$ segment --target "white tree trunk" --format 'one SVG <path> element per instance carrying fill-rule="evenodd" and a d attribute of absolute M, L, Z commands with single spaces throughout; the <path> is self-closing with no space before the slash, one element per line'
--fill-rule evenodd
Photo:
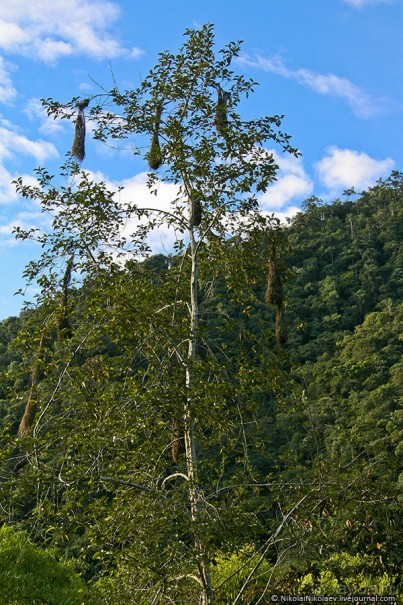
<path fill-rule="evenodd" d="M 199 318 L 198 299 L 198 252 L 194 229 L 190 220 L 189 228 L 191 259 L 190 298 L 190 327 L 188 351 L 186 370 L 186 386 L 188 395 L 184 411 L 184 435 L 189 495 L 191 519 L 200 580 L 203 587 L 200 599 L 200 605 L 213 605 L 214 598 L 211 583 L 209 564 L 200 530 L 205 512 L 203 502 L 200 497 L 200 492 L 198 483 L 197 462 L 194 431 L 194 413 L 192 409 L 193 363 L 195 359 L 198 339 L 198 322 Z M 192 207 L 189 212 L 192 213 Z"/>

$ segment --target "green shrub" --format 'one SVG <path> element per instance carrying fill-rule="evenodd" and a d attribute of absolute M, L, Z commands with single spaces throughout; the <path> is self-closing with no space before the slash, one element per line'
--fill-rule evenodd
<path fill-rule="evenodd" d="M 86 586 L 70 563 L 58 560 L 48 551 L 31 543 L 28 537 L 24 532 L 20 532 L 11 527 L 3 526 L 0 530 L 0 601 L 2 605 L 83 605 L 88 602 L 86 594 Z"/>

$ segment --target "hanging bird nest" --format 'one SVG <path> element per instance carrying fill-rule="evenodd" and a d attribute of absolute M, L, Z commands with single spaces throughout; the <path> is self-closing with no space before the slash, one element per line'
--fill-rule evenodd
<path fill-rule="evenodd" d="M 89 99 L 85 99 L 77 103 L 78 112 L 77 117 L 75 123 L 75 133 L 71 153 L 73 157 L 77 158 L 80 162 L 84 160 L 85 154 L 85 136 L 86 130 L 85 123 L 84 110 L 89 104 Z"/>
<path fill-rule="evenodd" d="M 283 287 L 277 262 L 275 254 L 273 254 L 269 262 L 268 276 L 267 283 L 267 287 L 265 297 L 267 303 L 274 305 L 282 305 L 283 301 Z"/>
<path fill-rule="evenodd" d="M 24 413 L 22 418 L 20 422 L 17 434 L 19 438 L 25 437 L 29 432 L 32 427 L 34 419 L 36 415 L 37 406 L 36 393 L 36 385 L 32 385 L 30 389 Z"/>
<path fill-rule="evenodd" d="M 153 170 L 157 170 L 161 166 L 162 162 L 162 157 L 161 150 L 158 137 L 158 133 L 154 132 L 152 138 L 150 150 L 148 156 L 148 161 L 149 167 Z"/>
<path fill-rule="evenodd" d="M 72 330 L 70 322 L 68 316 L 67 309 L 65 309 L 58 318 L 57 323 L 57 330 L 60 341 L 69 340 L 72 336 Z"/>
<path fill-rule="evenodd" d="M 227 109 L 227 102 L 230 98 L 230 94 L 222 90 L 220 86 L 217 86 L 218 98 L 216 106 L 215 119 L 215 126 L 218 133 L 223 136 L 225 135 L 228 124 Z"/>
<path fill-rule="evenodd" d="M 284 309 L 283 305 L 278 305 L 276 313 L 275 332 L 275 337 L 278 344 L 283 345 L 287 343 L 288 337 L 287 327 L 286 325 Z"/>
<path fill-rule="evenodd" d="M 77 102 L 77 105 L 78 109 L 82 111 L 83 110 L 87 107 L 88 107 L 90 100 L 88 99 L 84 99 L 84 100 Z"/>
<path fill-rule="evenodd" d="M 150 150 L 148 156 L 148 161 L 149 167 L 153 170 L 157 170 L 161 166 L 162 162 L 162 157 L 161 148 L 159 142 L 159 131 L 161 122 L 161 118 L 163 106 L 163 102 L 162 100 L 158 102 L 155 118 L 154 129 L 152 137 Z"/>
<path fill-rule="evenodd" d="M 199 192 L 193 190 L 191 196 L 189 200 L 190 206 L 190 223 L 192 227 L 197 227 L 200 225 L 202 217 L 202 209 L 200 199 L 201 197 Z"/>

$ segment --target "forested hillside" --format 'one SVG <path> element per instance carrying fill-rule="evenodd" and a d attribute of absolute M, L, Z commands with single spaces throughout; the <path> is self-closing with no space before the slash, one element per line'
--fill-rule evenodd
<path fill-rule="evenodd" d="M 49 294 L 38 306 L 0 324 L 0 416 L 2 439 L 0 485 L 0 520 L 24 546 L 23 530 L 33 543 L 30 564 L 39 578 L 43 573 L 40 555 L 71 560 L 79 577 L 67 576 L 71 594 L 62 603 L 198 603 L 198 581 L 192 582 L 200 566 L 194 544 L 203 543 L 211 562 L 211 580 L 217 605 L 270 603 L 270 594 L 395 595 L 399 599 L 402 533 L 401 514 L 403 477 L 402 346 L 402 248 L 403 175 L 396 173 L 352 201 L 325 203 L 311 198 L 290 224 L 231 238 L 219 249 L 214 240 L 201 247 L 199 280 L 200 338 L 192 366 L 197 405 L 194 414 L 195 440 L 199 455 L 197 506 L 194 512 L 186 487 L 189 478 L 183 411 L 188 394 L 180 354 L 186 318 L 187 285 L 181 277 L 192 270 L 185 252 L 112 266 L 71 286 L 64 273 L 64 290 Z M 194 538 L 190 521 L 201 505 L 205 511 Z M 47 596 L 46 604 L 62 602 L 54 591 Z M 0 596 L 6 572 L 0 561 Z M 268 274 L 272 289 L 277 284 L 277 294 L 266 293 Z M 23 587 L 18 604 L 24 602 Z"/>

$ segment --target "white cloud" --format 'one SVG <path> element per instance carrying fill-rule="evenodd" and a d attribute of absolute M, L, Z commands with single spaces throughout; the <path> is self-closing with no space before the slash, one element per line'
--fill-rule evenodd
<path fill-rule="evenodd" d="M 16 191 L 15 186 L 12 182 L 18 175 L 22 177 L 24 184 L 31 186 L 39 185 L 36 179 L 31 175 L 27 174 L 21 175 L 12 174 L 2 163 L 0 159 L 0 204 L 8 204 L 17 200 L 18 198 Z M 39 202 L 31 199 L 29 203 L 31 208 L 34 206 L 40 207 Z"/>
<path fill-rule="evenodd" d="M 287 224 L 288 220 L 286 219 L 290 219 L 293 217 L 299 212 L 301 211 L 300 207 L 295 206 L 291 205 L 293 206 L 289 206 L 283 211 L 265 212 L 262 214 L 270 214 L 270 215 L 274 214 L 275 218 L 279 219 L 282 224 Z"/>
<path fill-rule="evenodd" d="M 12 225 L 10 224 L 6 225 L 0 225 L 0 234 L 3 235 L 9 235 L 12 233 L 13 229 Z"/>
<path fill-rule="evenodd" d="M 59 155 L 55 146 L 51 143 L 40 139 L 36 140 L 31 140 L 15 131 L 0 125 L 0 160 L 21 154 L 32 155 L 37 161 L 42 162 L 52 157 L 56 157 Z"/>
<path fill-rule="evenodd" d="M 140 173 L 121 181 L 110 181 L 99 171 L 96 172 L 88 171 L 90 178 L 96 182 L 104 181 L 109 191 L 115 192 L 118 197 L 119 201 L 122 205 L 129 202 L 136 204 L 140 208 L 160 210 L 173 213 L 176 211 L 172 208 L 172 202 L 178 198 L 179 192 L 179 186 L 177 185 L 166 183 L 160 181 L 156 187 L 157 191 L 155 196 L 147 186 L 148 177 L 146 172 Z M 165 224 L 154 229 L 147 237 L 147 241 L 153 252 L 154 253 L 172 251 L 173 245 L 177 239 L 177 235 L 174 226 L 169 226 Z M 127 220 L 121 233 L 121 235 L 125 237 L 130 241 L 130 237 L 140 225 L 140 221 L 136 216 Z M 155 211 L 155 218 L 162 215 Z"/>
<path fill-rule="evenodd" d="M 392 3 L 393 0 L 344 0 L 342 1 L 356 8 L 361 8 L 368 5 L 383 4 L 388 4 Z"/>
<path fill-rule="evenodd" d="M 372 158 L 366 153 L 348 149 L 340 149 L 334 146 L 327 149 L 327 155 L 315 165 L 319 180 L 324 185 L 332 192 L 336 192 L 346 188 L 354 187 L 355 189 L 362 190 L 374 185 L 377 180 L 382 177 L 388 176 L 395 166 L 394 160 L 390 158 L 379 160 Z"/>
<path fill-rule="evenodd" d="M 17 243 L 13 235 L 13 231 L 17 225 L 24 229 L 29 229 L 35 225 L 31 222 L 27 222 L 25 216 L 24 218 L 17 215 L 11 222 L 4 224 L 0 225 L 0 235 L 6 236 L 10 237 L 9 243 Z M 35 215 L 32 216 L 36 218 L 40 218 Z"/>
<path fill-rule="evenodd" d="M 138 58 L 144 54 L 144 51 L 141 49 L 137 47 L 133 47 L 130 49 L 129 56 L 129 57 L 133 59 L 137 59 Z"/>
<path fill-rule="evenodd" d="M 0 163 L 0 204 L 13 202 L 17 197 L 14 185 L 12 183 L 13 177 L 9 171 Z"/>
<path fill-rule="evenodd" d="M 12 185 L 12 180 L 19 176 L 12 173 L 6 164 L 13 161 L 23 155 L 28 155 L 33 157 L 37 162 L 42 163 L 48 159 L 59 155 L 55 146 L 51 143 L 41 139 L 33 140 L 19 133 L 15 126 L 5 119 L 0 117 L 0 203 L 9 203 L 15 201 L 17 197 L 14 185 Z M 24 181 L 31 184 L 35 179 L 28 175 L 24 177 Z"/>
<path fill-rule="evenodd" d="M 326 95 L 341 99 L 347 103 L 358 117 L 368 118 L 385 110 L 385 107 L 390 103 L 387 99 L 380 100 L 372 98 L 369 94 L 346 78 L 341 77 L 332 73 L 326 74 L 317 73 L 308 69 L 301 68 L 296 70 L 292 70 L 288 69 L 280 57 L 276 56 L 269 58 L 258 56 L 253 60 L 244 55 L 240 60 L 242 63 L 271 72 L 296 81 L 300 84 L 314 91 L 319 94 Z"/>
<path fill-rule="evenodd" d="M 303 200 L 311 194 L 313 190 L 313 184 L 305 171 L 302 159 L 291 156 L 284 156 L 280 155 L 273 150 L 270 150 L 279 168 L 277 175 L 277 181 L 268 187 L 267 191 L 259 197 L 259 203 L 262 210 L 269 212 L 277 211 L 285 206 L 293 200 Z"/>
<path fill-rule="evenodd" d="M 15 238 L 14 231 L 17 226 L 24 230 L 29 230 L 33 228 L 43 227 L 48 228 L 49 226 L 49 221 L 46 215 L 40 211 L 22 211 L 16 214 L 11 220 L 0 225 L 0 247 L 5 247 L 10 248 L 21 244 L 21 241 Z"/>
<path fill-rule="evenodd" d="M 63 122 L 55 119 L 47 114 L 39 98 L 31 98 L 26 105 L 24 111 L 31 121 L 36 122 L 38 131 L 46 135 L 53 135 L 58 132 L 63 131 Z"/>
<path fill-rule="evenodd" d="M 147 207 L 158 208 L 166 211 L 170 211 L 171 202 L 178 197 L 179 187 L 176 185 L 160 181 L 157 186 L 157 194 L 155 195 L 147 188 L 148 173 L 144 172 L 136 175 L 128 179 L 123 180 L 121 184 L 124 188 L 121 194 L 123 202 L 134 201 L 139 207 Z"/>
<path fill-rule="evenodd" d="M 151 208 L 165 211 L 166 212 L 173 212 L 171 203 L 178 198 L 179 190 L 179 186 L 172 184 L 159 182 L 156 195 L 152 194 L 147 186 L 147 173 L 139 173 L 133 177 L 122 182 L 123 189 L 120 193 L 120 198 L 122 202 L 133 202 L 142 208 Z M 147 240 L 153 252 L 163 252 L 172 251 L 172 248 L 177 238 L 174 228 L 165 225 L 157 228 L 149 234 Z M 138 224 L 138 219 L 132 219 L 127 224 L 124 231 L 124 235 L 128 236 L 134 231 Z"/>
<path fill-rule="evenodd" d="M 12 68 L 12 66 L 6 63 L 4 59 L 0 56 L 0 102 L 7 103 L 13 100 L 16 96 L 17 92 L 13 85 L 9 72 Z M 1 38 L 1 32 L 0 35 Z"/>
<path fill-rule="evenodd" d="M 312 192 L 312 184 L 308 179 L 291 174 L 288 174 L 280 177 L 276 183 L 272 185 L 266 193 L 263 201 L 273 208 L 282 208 L 285 204 L 287 202 L 295 198 L 307 198 Z"/>
<path fill-rule="evenodd" d="M 138 48 L 126 49 L 107 31 L 119 16 L 119 10 L 116 3 L 104 0 L 0 0 L 0 48 L 9 53 L 14 53 L 36 58 L 48 63 L 53 63 L 63 56 L 86 55 L 96 58 L 113 58 L 119 56 L 126 56 L 130 58 L 136 58 L 143 52 Z"/>
<path fill-rule="evenodd" d="M 141 173 L 119 183 L 108 185 L 116 189 L 118 184 L 124 187 L 120 194 L 121 203 L 131 201 L 143 208 L 154 208 L 172 213 L 172 202 L 178 198 L 180 188 L 176 185 L 160 182 L 158 186 L 157 195 L 151 194 L 147 186 L 147 173 Z M 283 223 L 289 218 L 295 215 L 301 209 L 294 205 L 288 205 L 287 202 L 293 197 L 288 189 L 288 195 L 284 195 L 281 205 L 272 201 L 269 193 L 264 194 L 259 200 L 263 214 L 274 214 Z M 153 253 L 163 252 L 171 252 L 178 235 L 174 228 L 165 225 L 152 230 L 147 239 Z M 293 176 L 297 179 L 307 179 L 300 159 L 294 158 L 276 158 L 276 162 L 281 163 L 282 169 L 294 172 L 285 176 Z M 123 235 L 129 236 L 134 230 L 138 224 L 137 219 L 132 219 L 126 224 Z M 308 194 L 312 192 L 312 185 L 309 181 Z M 266 195 L 271 199 L 265 202 L 261 199 Z M 304 190 L 300 186 L 299 191 Z M 305 189 L 301 195 L 305 195 Z"/>

